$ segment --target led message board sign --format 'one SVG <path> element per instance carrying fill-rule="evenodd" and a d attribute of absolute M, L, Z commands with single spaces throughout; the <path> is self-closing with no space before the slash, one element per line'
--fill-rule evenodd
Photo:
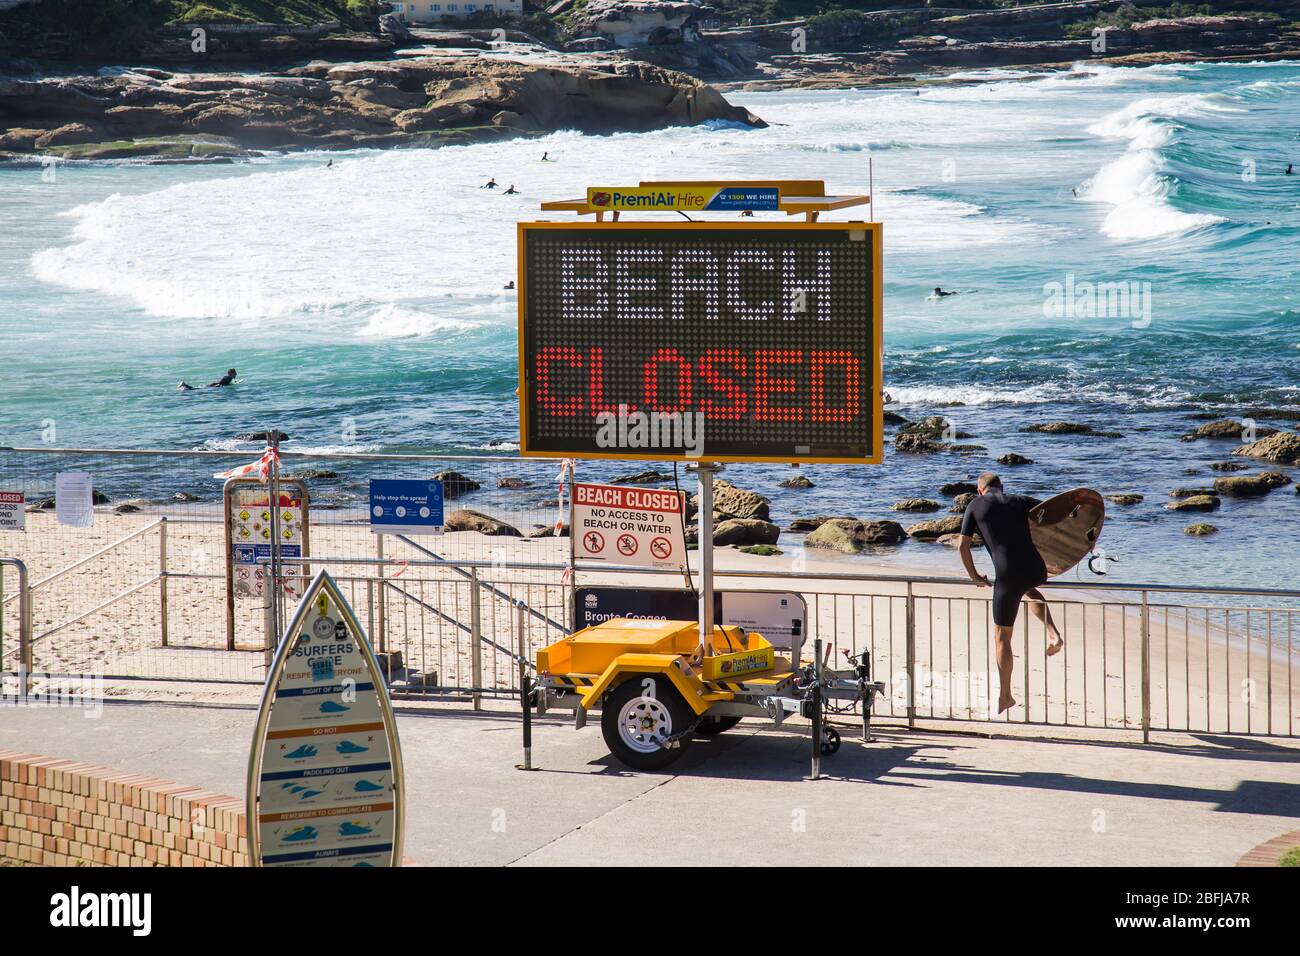
<path fill-rule="evenodd" d="M 521 452 L 528 455 L 604 458 L 796 462 L 880 462 L 882 451 L 881 356 L 881 253 L 879 224 L 863 223 L 520 223 L 519 236 Z"/>

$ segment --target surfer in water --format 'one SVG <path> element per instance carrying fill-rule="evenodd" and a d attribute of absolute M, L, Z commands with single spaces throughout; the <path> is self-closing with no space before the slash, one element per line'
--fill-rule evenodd
<path fill-rule="evenodd" d="M 494 178 L 490 178 L 489 181 L 479 188 L 482 189 L 494 189 L 498 188 L 498 184 L 496 182 Z"/>
<path fill-rule="evenodd" d="M 237 374 L 236 369 L 230 368 L 225 375 L 218 380 L 210 383 L 206 387 L 210 388 L 231 386 L 235 381 Z M 195 387 L 182 380 L 177 387 L 181 390 L 194 390 Z"/>
<path fill-rule="evenodd" d="M 957 291 L 945 291 L 940 287 L 935 287 L 932 294 L 928 298 L 933 300 L 937 300 L 942 298 L 959 294 Z"/>
<path fill-rule="evenodd" d="M 1011 640 L 1021 601 L 1028 597 L 1030 610 L 1044 624 L 1050 640 L 1046 653 L 1053 656 L 1063 648 L 1063 641 L 1053 621 L 1044 597 L 1038 589 L 1047 579 L 1047 568 L 1030 535 L 1029 512 L 1041 502 L 1031 497 L 1005 494 L 1000 476 L 989 471 L 980 475 L 977 482 L 978 497 L 967 506 L 962 522 L 959 554 L 969 578 L 980 587 L 993 586 L 992 613 L 995 628 L 1000 685 L 999 714 L 1017 703 L 1010 692 L 1014 662 Z M 970 552 L 975 533 L 980 536 L 993 562 L 995 577 L 992 582 L 977 570 Z"/>
<path fill-rule="evenodd" d="M 515 187 L 512 183 L 506 191 L 505 191 L 504 195 L 517 195 L 520 193 L 515 188 Z"/>

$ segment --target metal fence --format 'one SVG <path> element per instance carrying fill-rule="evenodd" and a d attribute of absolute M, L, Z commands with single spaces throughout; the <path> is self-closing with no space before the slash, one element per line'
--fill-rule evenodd
<path fill-rule="evenodd" d="M 876 711 L 884 719 L 978 721 L 1069 727 L 1295 736 L 1300 709 L 1295 685 L 1300 591 L 1097 584 L 1049 586 L 1049 608 L 1066 642 L 1061 655 L 1048 658 L 1042 624 L 1023 613 L 1015 635 L 1015 707 L 996 715 L 997 679 L 988 593 L 961 579 L 856 573 L 847 566 L 800 571 L 785 563 L 772 572 L 717 569 L 717 588 L 800 592 L 808 603 L 807 634 L 839 653 L 868 650 L 874 673 L 888 688 Z M 330 570 L 390 668 L 397 693 L 480 700 L 517 693 L 516 660 L 570 632 L 575 585 L 682 587 L 681 576 L 642 570 L 575 567 L 567 538 L 545 534 L 558 517 L 557 461 L 519 458 L 284 454 L 284 471 L 301 476 L 312 490 L 312 552 L 297 563 Z M 87 470 L 112 501 L 97 507 L 93 528 L 67 528 L 47 507 L 28 512 L 26 532 L 0 535 L 0 614 L 0 671 L 103 675 L 112 679 L 166 681 L 183 688 L 214 682 L 261 683 L 268 644 L 262 600 L 235 603 L 233 649 L 227 641 L 225 531 L 217 472 L 257 456 L 255 452 L 104 452 L 0 449 L 0 491 L 22 491 L 35 506 L 52 496 L 56 472 Z M 369 530 L 364 489 L 369 477 L 428 477 L 444 473 L 452 510 L 466 507 L 490 519 L 480 529 L 433 536 L 374 535 Z"/>

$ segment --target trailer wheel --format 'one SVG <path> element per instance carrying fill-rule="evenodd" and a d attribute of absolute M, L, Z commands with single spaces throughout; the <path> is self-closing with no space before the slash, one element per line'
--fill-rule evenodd
<path fill-rule="evenodd" d="M 839 733 L 833 728 L 826 726 L 823 729 L 823 735 L 820 747 L 820 753 L 824 756 L 829 756 L 834 754 L 840 749 L 841 743 L 841 738 Z"/>
<path fill-rule="evenodd" d="M 659 770 L 674 762 L 682 754 L 682 745 L 666 748 L 661 745 L 666 738 L 685 729 L 691 722 L 690 710 L 666 676 L 632 676 L 613 690 L 602 704 L 601 722 L 603 737 L 612 754 L 622 763 L 635 770 Z"/>
<path fill-rule="evenodd" d="M 712 717 L 706 716 L 701 718 L 700 722 L 694 733 L 698 736 L 708 738 L 717 736 L 734 727 L 742 720 L 741 716 L 732 715 L 728 716 Z"/>

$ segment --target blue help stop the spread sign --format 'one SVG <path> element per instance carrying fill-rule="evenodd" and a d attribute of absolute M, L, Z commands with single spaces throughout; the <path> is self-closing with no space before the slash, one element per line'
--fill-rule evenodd
<path fill-rule="evenodd" d="M 322 571 L 314 578 L 284 636 L 269 671 L 250 758 L 248 789 L 249 855 L 255 866 L 395 866 L 401 862 L 403 807 L 403 774 L 399 741 L 387 691 L 375 656 L 357 619 L 328 573 Z"/>
<path fill-rule="evenodd" d="M 444 523 L 444 493 L 441 481 L 418 479 L 371 479 L 369 490 L 369 506 L 370 526 L 372 533 L 411 534 L 424 534 L 439 533 Z"/>

